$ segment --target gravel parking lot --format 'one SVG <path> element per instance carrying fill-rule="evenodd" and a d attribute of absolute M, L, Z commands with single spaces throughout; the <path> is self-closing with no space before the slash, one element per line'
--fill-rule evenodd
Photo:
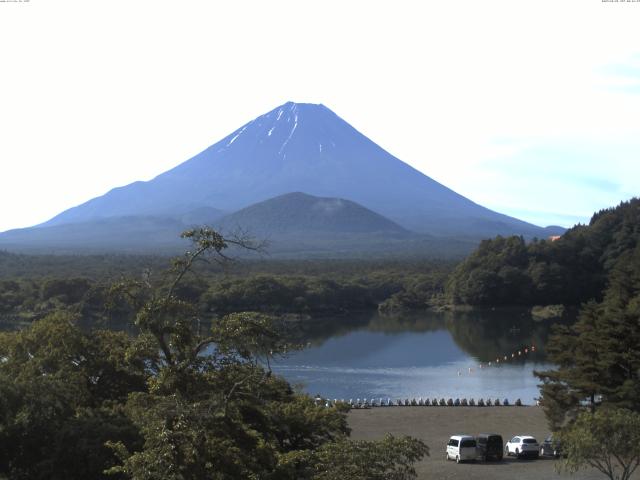
<path fill-rule="evenodd" d="M 382 438 L 386 432 L 396 435 L 410 435 L 426 442 L 430 449 L 430 456 L 417 464 L 418 478 L 422 480 L 465 479 L 516 480 L 534 480 L 556 478 L 588 480 L 606 478 L 596 470 L 581 471 L 573 475 L 557 473 L 554 467 L 556 460 L 541 457 L 537 460 L 526 460 L 507 457 L 501 462 L 476 462 L 461 464 L 445 460 L 445 446 L 450 436 L 456 434 L 500 433 L 505 442 L 518 434 L 534 435 L 539 442 L 544 440 L 549 432 L 542 409 L 537 407 L 385 407 L 365 410 L 352 410 L 349 414 L 349 424 L 352 429 L 352 438 L 369 440 Z M 637 471 L 633 479 L 640 479 Z"/>

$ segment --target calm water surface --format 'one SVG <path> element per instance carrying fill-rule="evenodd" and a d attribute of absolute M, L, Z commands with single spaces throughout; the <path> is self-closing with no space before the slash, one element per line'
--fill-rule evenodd
<path fill-rule="evenodd" d="M 295 340 L 306 345 L 305 349 L 291 353 L 272 364 L 274 370 L 308 393 L 334 399 L 362 399 L 463 398 L 508 398 L 511 403 L 518 398 L 531 405 L 539 395 L 537 378 L 533 376 L 533 370 L 542 370 L 552 367 L 545 360 L 544 349 L 552 321 L 536 322 L 523 310 L 501 310 L 468 312 L 428 313 L 408 316 L 384 317 L 377 314 L 358 315 L 299 321 Z M 0 330 L 20 328 L 20 325 L 0 325 Z M 524 349 L 535 345 L 535 352 L 524 353 Z"/>
<path fill-rule="evenodd" d="M 305 334 L 308 347 L 277 361 L 274 370 L 310 394 L 334 399 L 409 398 L 508 398 L 511 403 L 518 398 L 531 405 L 539 395 L 537 378 L 533 376 L 533 370 L 543 370 L 552 366 L 545 362 L 544 345 L 548 336 L 549 324 L 534 322 L 526 312 L 518 311 L 424 314 L 419 316 L 387 318 L 375 314 L 367 317 L 335 318 L 318 321 Z M 525 353 L 524 349 L 533 346 L 536 352 Z M 501 360 L 500 364 L 494 363 L 497 358 Z"/>

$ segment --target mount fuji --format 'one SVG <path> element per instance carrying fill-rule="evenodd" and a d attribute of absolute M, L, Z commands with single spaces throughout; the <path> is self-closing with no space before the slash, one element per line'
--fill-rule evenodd
<path fill-rule="evenodd" d="M 215 224 L 222 217 L 260 202 L 294 192 L 300 192 L 312 196 L 350 201 L 363 208 L 357 212 L 369 210 L 406 230 L 437 237 L 454 237 L 473 241 L 500 234 L 544 237 L 557 233 L 557 228 L 542 228 L 490 210 L 477 204 L 437 182 L 388 153 L 323 105 L 288 102 L 246 124 L 192 158 L 146 182 L 137 182 L 111 190 L 106 194 L 63 212 L 41 225 L 0 234 L 0 245 L 52 246 L 47 232 L 54 233 L 56 247 L 64 245 L 67 233 L 69 246 L 83 244 L 83 231 L 96 224 L 112 226 L 115 235 L 119 221 L 126 225 L 136 224 L 135 218 L 144 218 L 146 227 L 142 233 L 120 231 L 121 239 L 113 244 L 123 245 L 138 234 L 141 245 L 153 236 L 153 224 L 165 225 L 157 231 L 172 231 L 170 225 Z M 260 220 L 262 226 L 269 224 L 269 216 Z M 105 249 L 109 243 L 105 237 Z"/>

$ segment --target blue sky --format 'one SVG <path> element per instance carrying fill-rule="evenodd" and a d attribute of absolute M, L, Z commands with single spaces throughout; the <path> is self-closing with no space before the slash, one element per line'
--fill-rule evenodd
<path fill-rule="evenodd" d="M 209 2 L 204 0 L 170 1 L 104 2 L 31 0 L 27 3 L 0 3 L 0 65 L 0 156 L 2 171 L 0 230 L 32 225 L 118 186 L 153 177 L 190 157 L 255 117 L 287 101 L 323 103 L 388 151 L 426 174 L 482 205 L 541 225 L 556 224 L 567 226 L 588 220 L 593 211 L 611 206 L 640 193 L 640 3 L 619 3 L 584 0 L 518 2 L 503 0 L 440 2 L 358 0 Z"/>

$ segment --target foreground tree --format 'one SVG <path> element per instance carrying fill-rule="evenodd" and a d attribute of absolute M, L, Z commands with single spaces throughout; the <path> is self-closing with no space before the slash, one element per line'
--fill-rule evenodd
<path fill-rule="evenodd" d="M 313 453 L 312 467 L 313 471 L 310 477 L 316 480 L 341 480 L 345 479 L 354 480 L 405 480 L 415 478 L 416 474 L 414 463 L 428 454 L 428 448 L 420 441 L 408 437 L 398 438 L 388 435 L 381 441 L 375 442 L 353 441 L 342 440 L 325 444 Z"/>
<path fill-rule="evenodd" d="M 552 429 L 557 430 L 581 412 L 586 401 L 592 413 L 599 405 L 629 409 L 640 413 L 640 245 L 635 250 L 622 256 L 610 277 L 610 283 L 602 303 L 591 302 L 583 306 L 577 323 L 571 327 L 558 327 L 547 345 L 550 360 L 557 365 L 557 369 L 536 373 L 543 382 L 541 389 L 543 405 Z"/>
<path fill-rule="evenodd" d="M 241 240 L 227 240 L 213 230 L 203 228 L 182 234 L 193 242 L 193 249 L 174 262 L 164 287 L 155 287 L 151 278 L 122 282 L 112 287 L 113 304 L 121 309 L 126 300 L 139 333 L 134 337 L 112 332 L 84 332 L 76 326 L 77 317 L 58 313 L 20 332 L 0 334 L 0 473 L 16 479 L 99 479 L 108 475 L 135 480 L 217 480 L 254 479 L 303 480 L 343 478 L 386 478 L 401 480 L 415 478 L 412 464 L 429 452 L 420 440 L 389 437 L 378 442 L 349 442 L 345 407 L 320 408 L 307 396 L 294 392 L 286 381 L 271 373 L 270 358 L 295 347 L 287 342 L 286 325 L 277 318 L 257 312 L 236 313 L 214 320 L 211 330 L 201 335 L 199 310 L 178 292 L 199 261 L 227 262 L 224 251 L 230 244 L 252 248 Z"/>
<path fill-rule="evenodd" d="M 543 381 L 541 388 L 542 404 L 551 428 L 555 431 L 577 416 L 585 400 L 593 412 L 604 390 L 607 379 L 603 378 L 602 350 L 601 343 L 603 339 L 601 329 L 602 307 L 592 302 L 584 306 L 580 313 L 578 322 L 571 327 L 557 326 L 546 347 L 549 358 L 558 368 L 552 370 L 536 373 Z"/>
<path fill-rule="evenodd" d="M 138 430 L 126 415 L 122 406 L 129 394 L 146 389 L 147 374 L 144 365 L 144 359 L 130 352 L 131 339 L 123 333 L 103 331 L 89 334 L 76 327 L 77 317 L 65 312 L 58 312 L 42 319 L 23 331 L 0 333 L 0 478 L 3 474 L 12 479 L 41 479 L 104 478 L 103 470 L 116 464 L 117 458 L 105 445 L 106 440 L 117 441 L 132 449 L 140 448 L 142 444 Z"/>
<path fill-rule="evenodd" d="M 185 479 L 290 478 L 326 478 L 318 476 L 325 469 L 316 467 L 326 460 L 325 450 L 346 452 L 350 461 L 331 463 L 334 472 L 344 471 L 342 478 L 350 477 L 343 467 L 348 463 L 374 465 L 365 457 L 384 447 L 387 452 L 385 466 L 370 467 L 370 472 L 405 472 L 398 479 L 413 478 L 409 465 L 428 452 L 422 442 L 410 439 L 387 439 L 381 442 L 361 442 L 358 448 L 344 448 L 351 445 L 346 438 L 349 432 L 344 409 L 339 407 L 328 409 L 316 406 L 309 397 L 295 393 L 285 381 L 271 374 L 269 359 L 296 346 L 287 343 L 284 325 L 275 317 L 254 312 L 231 314 L 215 321 L 208 336 L 198 335 L 193 329 L 197 313 L 192 306 L 177 298 L 174 292 L 198 261 L 210 255 L 214 261 L 224 262 L 226 258 L 223 253 L 229 242 L 212 230 L 202 229 L 184 234 L 193 241 L 194 249 L 173 264 L 174 280 L 166 292 L 145 292 L 145 285 L 133 284 L 134 289 L 120 288 L 131 298 L 138 311 L 135 322 L 142 332 L 138 339 L 141 351 L 147 352 L 154 372 L 149 382 L 149 391 L 130 395 L 126 405 L 127 416 L 138 426 L 144 439 L 144 448 L 133 452 L 121 442 L 110 443 L 122 463 L 109 471 L 137 480 L 156 479 Z M 150 355 L 154 344 L 158 355 Z M 401 447 L 413 446 L 407 453 Z M 332 448 L 336 441 L 341 447 Z"/>
<path fill-rule="evenodd" d="M 558 463 L 559 469 L 574 473 L 583 468 L 590 467 L 597 469 L 611 480 L 629 480 L 640 464 L 640 414 L 624 409 L 600 409 L 594 413 L 588 412 L 581 413 L 572 425 L 563 430 L 559 436 L 563 454 L 567 456 Z"/>

